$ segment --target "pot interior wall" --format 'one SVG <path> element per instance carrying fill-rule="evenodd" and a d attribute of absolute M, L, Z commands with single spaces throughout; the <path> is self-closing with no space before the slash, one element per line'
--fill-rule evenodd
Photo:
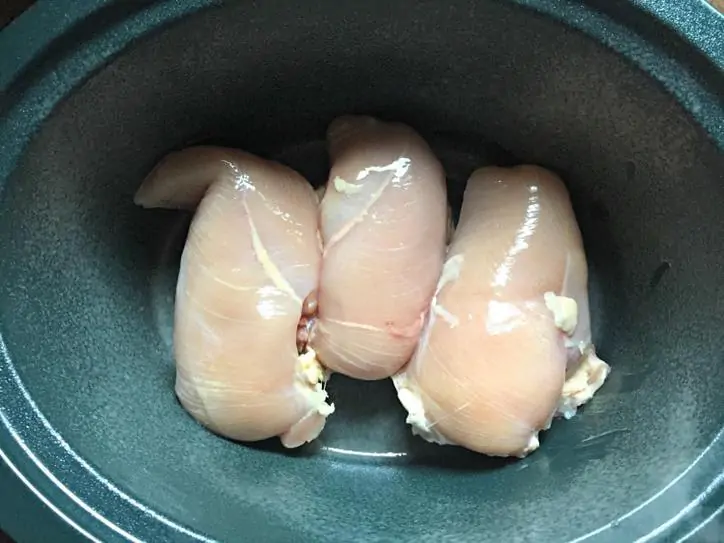
<path fill-rule="evenodd" d="M 450 538 L 477 541 L 486 533 L 503 542 L 522 535 L 546 542 L 581 536 L 638 507 L 691 465 L 724 426 L 724 325 L 720 304 L 724 296 L 723 155 L 665 91 L 632 65 L 586 37 L 540 15 L 499 2 L 385 3 L 375 18 L 330 1 L 315 12 L 290 2 L 243 3 L 202 13 L 140 41 L 70 95 L 36 135 L 0 202 L 0 322 L 15 367 L 41 412 L 75 452 L 142 505 L 210 537 L 232 542 L 249 533 L 282 540 L 305 536 L 314 540 Z M 208 142 L 242 147 L 290 163 L 319 184 L 325 177 L 324 128 L 335 115 L 347 112 L 369 113 L 410 123 L 427 137 L 448 167 L 451 200 L 458 204 L 466 176 L 479 164 L 533 162 L 559 171 L 569 185 L 589 254 L 595 340 L 614 372 L 595 400 L 572 421 L 555 423 L 538 452 L 521 462 L 495 461 L 459 450 L 426 445 L 410 436 L 389 382 L 355 383 L 336 377 L 332 388 L 339 410 L 318 443 L 294 454 L 281 452 L 274 443 L 241 446 L 210 435 L 185 414 L 174 398 L 170 330 L 175 276 L 188 215 L 135 208 L 131 196 L 145 173 L 165 152 L 191 143 Z M 693 498 L 683 490 L 679 509 Z"/>

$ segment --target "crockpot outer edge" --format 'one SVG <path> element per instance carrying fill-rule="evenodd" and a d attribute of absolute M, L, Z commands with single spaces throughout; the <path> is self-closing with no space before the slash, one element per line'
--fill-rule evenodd
<path fill-rule="evenodd" d="M 563 0 L 511 0 L 547 15 L 583 32 L 627 58 L 665 87 L 724 150 L 724 16 L 704 0 L 686 0 L 678 2 L 663 0 L 585 0 L 579 3 Z"/>
<path fill-rule="evenodd" d="M 30 138 L 57 104 L 76 87 L 136 39 L 191 12 L 222 3 L 212 0 L 120 3 L 106 0 L 47 2 L 41 0 L 0 33 L 0 135 L 4 147 L 0 157 L 0 190 Z M 36 409 L 21 382 L 0 339 L 0 458 L 45 505 L 36 507 L 36 524 L 48 527 L 47 535 L 58 542 L 62 533 L 54 531 L 59 517 L 89 539 L 108 541 L 138 540 L 204 540 L 203 536 L 158 515 L 119 492 L 72 452 Z M 593 0 L 577 3 L 554 0 L 510 0 L 546 14 L 584 32 L 621 53 L 662 83 L 724 149 L 724 129 L 721 80 L 724 75 L 724 19 L 701 0 L 684 0 L 674 3 L 663 0 L 643 0 L 604 2 Z M 693 515 L 705 505 L 716 513 L 723 502 L 724 474 L 719 475 L 685 508 L 664 525 L 653 527 L 648 541 L 662 535 L 682 537 L 694 532 L 699 524 L 714 517 Z M 702 57 L 701 70 L 693 69 L 668 54 L 666 43 L 648 42 L 638 35 L 634 7 L 685 39 L 676 41 L 678 47 L 687 42 L 686 53 Z M 54 466 L 44 464 L 39 457 L 56 459 L 58 465 L 68 466 L 61 478 L 85 487 L 83 494 L 98 496 L 96 503 L 81 499 L 55 478 Z M 704 458 L 709 469 L 724 465 L 724 440 L 719 435 Z M 0 503 L 10 499 L 2 494 L 18 486 L 7 469 L 0 470 Z M 21 534 L 17 519 L 1 518 L 11 533 Z M 616 519 L 600 530 L 618 527 L 633 518 Z M 102 510 L 114 512 L 113 521 L 101 514 Z M 668 42 L 664 34 L 658 42 Z"/>
<path fill-rule="evenodd" d="M 0 525 L 14 538 L 42 541 L 77 541 L 79 536 L 94 541 L 213 541 L 150 510 L 112 485 L 72 451 L 35 406 L 14 368 L 10 356 L 0 335 L 0 460 L 4 464 L 0 474 L 0 504 L 12 501 L 21 504 L 23 515 L 13 515 L 10 508 L 0 508 Z M 185 0 L 120 2 L 101 0 L 44 2 L 40 0 L 0 32 L 0 123 L 0 139 L 4 143 L 0 159 L 0 195 L 26 145 L 50 113 L 65 97 L 135 40 L 194 12 L 220 4 L 219 0 Z M 79 498 L 81 486 L 83 496 L 93 496 L 94 500 Z M 61 471 L 64 483 L 54 476 Z M 114 512 L 113 519 L 101 511 Z M 34 511 L 25 510 L 32 502 Z M 26 493 L 18 495 L 24 485 Z"/>

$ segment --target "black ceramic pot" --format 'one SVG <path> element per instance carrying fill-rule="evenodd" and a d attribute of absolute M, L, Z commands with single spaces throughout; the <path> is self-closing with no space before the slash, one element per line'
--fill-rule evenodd
<path fill-rule="evenodd" d="M 101 541 L 572 541 L 720 541 L 724 488 L 724 19 L 700 0 L 472 0 L 264 1 L 59 1 L 36 4 L 0 34 L 0 473 L 0 524 L 20 541 L 68 541 L 85 537 Z M 131 196 L 146 172 L 165 152 L 192 143 L 211 142 L 240 147 L 290 163 L 318 183 L 325 178 L 324 128 L 335 115 L 346 112 L 369 113 L 410 123 L 429 139 L 448 169 L 452 201 L 458 204 L 462 182 L 476 165 L 532 161 L 557 171 L 568 182 L 589 254 L 596 344 L 614 371 L 599 395 L 573 421 L 555 423 L 539 451 L 522 461 L 504 462 L 412 439 L 389 382 L 353 383 L 337 377 L 331 388 L 340 409 L 317 444 L 295 452 L 282 452 L 274 442 L 248 446 L 213 437 L 187 416 L 174 398 L 170 330 L 175 276 L 188 215 L 135 208 Z"/>

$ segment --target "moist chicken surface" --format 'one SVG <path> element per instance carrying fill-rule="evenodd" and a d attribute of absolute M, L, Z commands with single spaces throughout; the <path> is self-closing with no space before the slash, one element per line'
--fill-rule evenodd
<path fill-rule="evenodd" d="M 573 416 L 576 408 L 591 397 L 607 377 L 609 366 L 596 357 L 591 341 L 587 265 L 580 234 L 567 192 L 559 177 L 535 165 L 510 168 L 486 167 L 473 172 L 466 187 L 460 221 L 455 231 L 418 348 L 410 364 L 393 378 L 413 432 L 433 442 L 458 445 L 493 456 L 524 456 L 539 447 L 538 432 L 548 428 L 554 415 Z"/>
<path fill-rule="evenodd" d="M 311 351 L 298 353 L 300 319 L 306 318 L 320 277 L 321 247 L 318 231 L 318 200 L 310 184 L 292 169 L 240 151 L 215 147 L 193 147 L 167 156 L 150 174 L 135 196 L 136 203 L 145 207 L 196 209 L 182 255 L 175 300 L 174 344 L 177 396 L 187 411 L 212 431 L 235 440 L 254 441 L 279 436 L 286 447 L 296 447 L 317 437 L 334 408 L 326 402 L 325 372 Z"/>
<path fill-rule="evenodd" d="M 362 116 L 344 116 L 335 120 L 328 129 L 328 142 L 332 166 L 320 208 L 320 224 L 324 247 L 318 302 L 318 316 L 311 333 L 311 345 L 328 369 L 356 378 L 368 380 L 389 377 L 400 369 L 410 358 L 418 341 L 425 315 L 443 264 L 448 222 L 448 211 L 444 173 L 439 162 L 423 139 L 409 127 Z"/>

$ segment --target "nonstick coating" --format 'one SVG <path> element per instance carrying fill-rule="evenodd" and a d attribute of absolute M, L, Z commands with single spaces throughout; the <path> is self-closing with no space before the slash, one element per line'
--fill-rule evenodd
<path fill-rule="evenodd" d="M 271 541 L 661 541 L 685 536 L 724 505 L 722 490 L 724 455 L 724 219 L 724 92 L 721 51 L 696 49 L 715 14 L 691 1 L 680 2 L 699 29 L 689 44 L 646 11 L 655 2 L 607 3 L 608 12 L 594 10 L 596 3 L 484 1 L 284 2 L 92 2 L 67 12 L 76 19 L 56 41 L 32 33 L 23 71 L 0 71 L 0 82 L 8 87 L 0 102 L 0 141 L 8 145 L 0 165 L 0 295 L 0 454 L 77 529 L 104 541 L 266 540 Z M 447 167 L 451 201 L 458 206 L 467 176 L 476 165 L 533 162 L 556 170 L 568 183 L 589 255 L 594 339 L 614 372 L 596 398 L 571 421 L 555 423 L 538 452 L 521 461 L 493 460 L 451 447 L 436 447 L 411 437 L 389 382 L 361 383 L 335 377 L 330 388 L 338 409 L 319 442 L 295 452 L 283 452 L 275 441 L 246 446 L 214 437 L 189 418 L 174 398 L 171 328 L 174 286 L 188 215 L 135 208 L 131 197 L 145 173 L 168 151 L 199 142 L 236 146 L 289 163 L 319 184 L 326 176 L 324 128 L 335 115 L 351 111 L 410 123 L 429 140 Z M 45 4 L 26 15 L 37 25 L 60 13 Z M 49 26 L 60 34 L 64 20 Z"/>

